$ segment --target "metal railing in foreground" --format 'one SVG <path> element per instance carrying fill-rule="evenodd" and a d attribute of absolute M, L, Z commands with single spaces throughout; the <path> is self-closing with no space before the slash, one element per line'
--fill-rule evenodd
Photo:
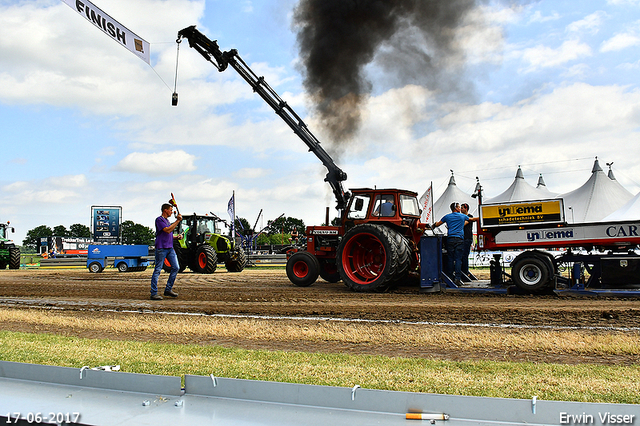
<path fill-rule="evenodd" d="M 534 398 L 526 400 L 429 394 L 365 389 L 355 385 L 349 388 L 245 380 L 206 376 L 185 375 L 183 389 L 180 377 L 137 374 L 109 370 L 114 366 L 70 368 L 0 361 L 0 423 L 39 423 L 97 425 L 133 424 L 138 425 L 192 425 L 196 424 L 237 425 L 366 425 L 402 425 L 414 423 L 412 419 L 429 421 L 433 424 L 452 425 L 535 425 L 637 423 L 640 412 L 640 405 L 544 401 Z"/>

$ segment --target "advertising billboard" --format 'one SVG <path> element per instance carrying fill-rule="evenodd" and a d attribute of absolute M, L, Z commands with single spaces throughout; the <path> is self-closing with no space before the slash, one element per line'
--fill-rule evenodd
<path fill-rule="evenodd" d="M 91 206 L 91 218 L 93 238 L 97 242 L 103 242 L 113 244 L 119 244 L 120 240 L 120 228 L 122 216 L 122 207 L 118 206 Z"/>
<path fill-rule="evenodd" d="M 481 213 L 481 227 L 500 226 L 509 226 L 531 224 L 560 223 L 564 222 L 564 211 L 562 198 L 536 201 L 495 204 L 488 204 L 480 205 Z"/>

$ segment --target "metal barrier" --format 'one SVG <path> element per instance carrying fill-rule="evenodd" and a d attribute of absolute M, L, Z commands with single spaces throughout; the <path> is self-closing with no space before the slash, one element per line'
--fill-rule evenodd
<path fill-rule="evenodd" d="M 432 424 L 457 425 L 535 425 L 637 423 L 640 412 L 640 405 L 588 403 L 538 400 L 535 396 L 528 400 L 431 394 L 364 389 L 357 385 L 350 388 L 270 382 L 186 375 L 181 389 L 181 377 L 137 374 L 96 369 L 59 367 L 0 361 L 0 423 L 46 423 L 92 425 L 134 424 L 139 425 L 190 425 L 213 424 L 220 426 L 243 424 L 277 426 L 352 425 L 375 424 L 384 426 L 406 424 L 412 419 L 430 420 Z"/>

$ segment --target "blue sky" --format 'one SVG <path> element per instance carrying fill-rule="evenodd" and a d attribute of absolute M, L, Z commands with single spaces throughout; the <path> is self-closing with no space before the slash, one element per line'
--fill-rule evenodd
<path fill-rule="evenodd" d="M 291 19 L 296 0 L 251 1 L 99 0 L 94 3 L 151 44 L 151 67 L 124 49 L 59 0 L 0 1 L 0 125 L 3 130 L 0 187 L 0 218 L 17 228 L 13 238 L 20 243 L 28 230 L 40 225 L 89 224 L 91 205 L 122 205 L 123 218 L 150 226 L 172 191 L 182 211 L 224 215 L 232 191 L 236 191 L 237 214 L 253 222 L 261 208 L 267 220 L 284 213 L 314 225 L 323 222 L 325 207 L 335 205 L 322 164 L 232 69 L 220 73 L 185 43 L 181 44 L 178 81 L 179 107 L 171 107 L 178 30 L 194 24 L 211 39 L 217 39 L 223 50 L 237 48 L 242 58 L 302 116 L 330 153 L 336 148 L 314 115 L 302 85 L 295 31 Z M 541 0 L 514 5 L 490 2 L 479 5 L 455 34 L 464 55 L 454 64 L 464 91 L 443 101 L 432 87 L 397 82 L 375 62 L 367 67 L 373 91 L 364 106 L 364 120 L 355 141 L 340 147 L 335 161 L 349 176 L 345 187 L 399 187 L 422 193 L 432 181 L 436 196 L 443 192 L 453 169 L 460 190 L 471 193 L 478 175 L 488 197 L 501 193 L 511 184 L 519 164 L 532 186 L 542 172 L 549 189 L 560 194 L 576 189 L 588 179 L 596 155 L 603 166 L 611 161 L 618 181 L 634 195 L 640 191 L 639 137 L 640 123 L 640 94 L 637 77 L 640 66 L 640 0 L 564 1 Z"/>

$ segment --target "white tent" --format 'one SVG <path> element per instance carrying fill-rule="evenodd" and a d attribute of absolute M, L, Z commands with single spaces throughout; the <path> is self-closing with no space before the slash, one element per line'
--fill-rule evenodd
<path fill-rule="evenodd" d="M 521 201 L 537 200 L 547 198 L 541 190 L 537 189 L 525 181 L 523 173 L 519 166 L 513 183 L 507 188 L 507 190 L 495 197 L 482 201 L 485 203 L 497 203 Z"/>
<path fill-rule="evenodd" d="M 470 210 L 472 213 L 477 210 L 477 201 L 468 194 L 464 192 L 457 187 L 453 173 L 452 173 L 447 187 L 442 195 L 434 202 L 434 221 L 438 221 L 446 214 L 451 213 L 450 206 L 451 203 L 456 202 L 461 204 L 465 203 L 469 204 Z"/>
<path fill-rule="evenodd" d="M 579 188 L 573 191 L 557 196 L 564 199 L 565 216 L 567 223 L 575 223 L 599 221 L 615 211 L 621 207 L 634 196 L 616 181 L 609 178 L 603 171 L 596 157 L 592 171 L 591 177 Z"/>
<path fill-rule="evenodd" d="M 602 219 L 602 221 L 617 221 L 632 220 L 636 220 L 640 219 L 640 191 L 638 194 L 621 207 L 609 215 Z"/>

